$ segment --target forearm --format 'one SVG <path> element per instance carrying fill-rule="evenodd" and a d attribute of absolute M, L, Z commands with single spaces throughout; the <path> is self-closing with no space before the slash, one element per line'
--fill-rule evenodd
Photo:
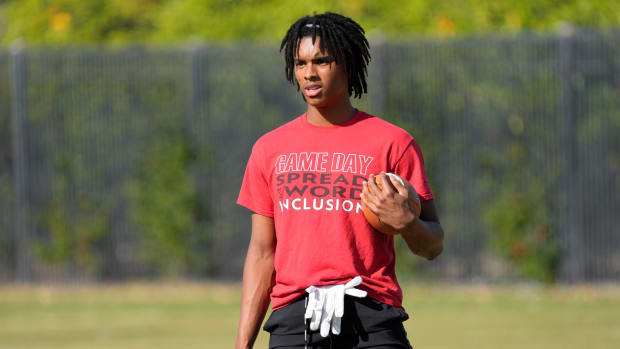
<path fill-rule="evenodd" d="M 441 224 L 435 221 L 425 221 L 418 217 L 416 217 L 401 230 L 401 235 L 406 242 L 410 250 L 415 254 L 431 260 L 440 255 L 443 250 L 443 243 L 444 233 Z"/>
<path fill-rule="evenodd" d="M 273 283 L 274 274 L 273 253 L 262 253 L 256 249 L 250 249 L 246 258 L 244 269 L 241 307 L 237 339 L 236 344 L 236 349 L 241 349 L 252 348 L 260 327 L 269 305 L 269 296 Z"/>

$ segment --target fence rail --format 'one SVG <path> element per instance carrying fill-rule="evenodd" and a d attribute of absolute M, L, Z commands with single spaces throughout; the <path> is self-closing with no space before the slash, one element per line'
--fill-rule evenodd
<path fill-rule="evenodd" d="M 193 46 L 185 49 L 123 48 L 19 48 L 0 53 L 0 281 L 98 280 L 169 276 L 239 278 L 249 237 L 249 213 L 234 204 L 251 146 L 260 135 L 302 113 L 305 105 L 298 94 L 284 79 L 283 62 L 275 47 L 248 44 L 237 46 Z M 404 244 L 398 242 L 398 270 L 402 276 L 412 272 L 447 279 L 511 279 L 521 276 L 570 282 L 620 279 L 620 34 L 613 32 L 569 32 L 551 36 L 474 37 L 451 40 L 395 41 L 373 44 L 368 93 L 356 106 L 406 128 L 421 145 L 446 234 L 446 250 L 439 259 L 428 263 L 405 252 Z"/>

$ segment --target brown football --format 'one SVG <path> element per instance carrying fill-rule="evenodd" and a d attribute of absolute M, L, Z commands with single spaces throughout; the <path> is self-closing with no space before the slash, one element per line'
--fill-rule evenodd
<path fill-rule="evenodd" d="M 417 193 L 410 183 L 394 173 L 385 173 L 388 175 L 396 179 L 408 189 L 408 200 L 410 207 L 412 207 L 416 216 L 419 216 L 421 209 L 421 202 Z M 386 234 L 395 235 L 399 233 L 394 228 L 380 221 L 380 219 L 362 202 L 362 206 L 363 212 L 368 222 L 376 229 Z M 375 182 L 380 189 L 383 190 L 383 185 L 379 174 L 373 178 L 375 178 Z"/>

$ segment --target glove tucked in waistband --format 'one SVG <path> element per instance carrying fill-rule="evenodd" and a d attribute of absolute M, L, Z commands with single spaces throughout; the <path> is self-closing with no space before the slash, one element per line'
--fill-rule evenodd
<path fill-rule="evenodd" d="M 356 297 L 362 298 L 367 296 L 367 292 L 354 288 L 362 283 L 362 278 L 357 276 L 345 284 L 332 285 L 326 286 L 310 286 L 305 291 L 309 294 L 305 314 L 305 320 L 310 319 L 310 329 L 314 331 L 320 329 L 320 333 L 322 337 L 327 337 L 331 327 L 331 332 L 336 335 L 340 334 L 341 328 L 341 321 L 344 314 L 344 294 Z"/>

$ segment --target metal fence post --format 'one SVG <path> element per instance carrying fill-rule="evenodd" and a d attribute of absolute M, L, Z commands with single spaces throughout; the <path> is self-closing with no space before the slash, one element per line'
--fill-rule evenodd
<path fill-rule="evenodd" d="M 212 134 L 209 122 L 208 103 L 208 79 L 207 46 L 201 42 L 191 42 L 186 47 L 186 53 L 188 58 L 187 73 L 187 111 L 186 124 L 188 128 L 186 133 L 188 142 L 193 156 L 190 166 L 190 173 L 194 180 L 197 199 L 201 205 L 206 202 L 207 206 L 200 212 L 201 217 L 197 218 L 197 230 L 191 234 L 210 234 L 210 230 L 202 228 L 203 215 L 210 216 L 212 208 L 205 198 L 210 198 L 214 194 L 212 177 L 214 176 L 212 166 L 213 150 L 211 146 Z M 215 260 L 213 246 L 194 246 L 204 253 L 207 269 L 211 268 Z M 200 239 L 204 239 L 203 235 Z"/>
<path fill-rule="evenodd" d="M 562 246 L 562 263 L 560 271 L 562 277 L 569 282 L 584 281 L 584 261 L 581 217 L 582 213 L 579 207 L 580 195 L 575 192 L 580 187 L 577 183 L 578 179 L 578 148 L 576 142 L 577 92 L 574 85 L 575 57 L 575 29 L 568 26 L 561 29 L 559 40 L 559 50 L 561 89 L 561 116 L 560 121 L 562 125 L 564 149 L 564 169 L 562 191 L 562 217 L 561 232 L 564 236 Z"/>
<path fill-rule="evenodd" d="M 27 77 L 25 48 L 20 40 L 11 45 L 10 56 L 11 112 L 11 133 L 14 197 L 14 228 L 13 235 L 15 247 L 15 280 L 22 282 L 29 281 L 32 276 L 29 245 L 31 227 L 29 205 L 27 155 L 25 136 L 27 113 L 27 91 L 26 84 Z"/>
<path fill-rule="evenodd" d="M 188 124 L 190 135 L 195 131 L 193 120 L 201 114 L 201 101 L 203 97 L 203 77 L 204 73 L 203 58 L 205 50 L 205 46 L 201 44 L 190 44 L 188 47 L 189 62 L 188 73 Z"/>
<path fill-rule="evenodd" d="M 199 153 L 198 149 L 202 143 L 199 139 L 206 136 L 210 142 L 210 137 L 205 133 L 210 131 L 210 127 L 208 127 L 208 120 L 199 120 L 205 117 L 203 108 L 206 95 L 204 80 L 206 71 L 204 63 L 206 48 L 203 44 L 190 44 L 187 49 L 189 60 L 187 75 L 188 76 L 187 87 L 188 91 L 187 104 L 186 132 L 190 146 L 195 151 Z M 201 183 L 198 188 L 199 194 L 209 190 L 208 185 L 209 181 L 204 179 L 196 182 Z M 192 168 L 193 175 L 198 178 L 197 168 Z M 205 123 L 207 126 L 205 130 Z"/>
<path fill-rule="evenodd" d="M 382 36 L 377 36 L 374 41 L 372 47 L 372 61 L 371 63 L 369 87 L 370 93 L 370 113 L 384 118 L 387 111 L 386 108 L 386 97 L 388 85 L 387 82 L 387 44 Z"/>

